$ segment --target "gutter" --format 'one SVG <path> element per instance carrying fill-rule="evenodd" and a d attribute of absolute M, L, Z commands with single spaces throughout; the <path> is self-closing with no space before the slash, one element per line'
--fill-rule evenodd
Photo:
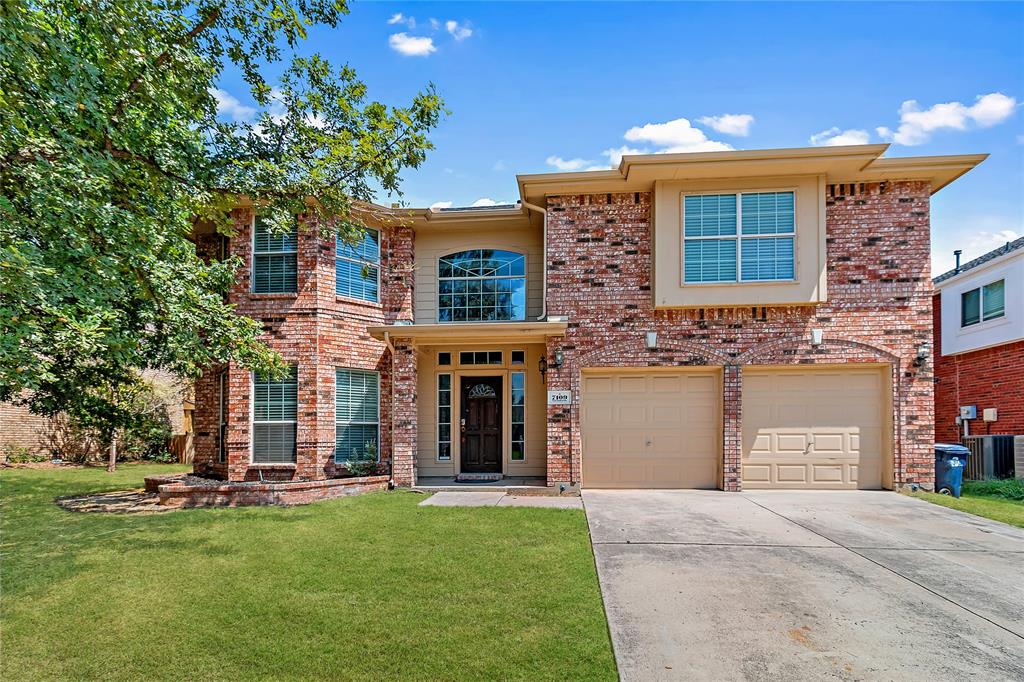
<path fill-rule="evenodd" d="M 390 475 L 388 484 L 390 489 L 396 488 L 393 476 L 394 458 L 394 438 L 395 406 L 395 391 L 394 387 L 395 379 L 395 348 L 391 341 L 389 332 L 385 331 L 383 340 L 390 353 L 391 363 L 390 398 L 389 434 L 391 451 L 390 456 Z"/>
<path fill-rule="evenodd" d="M 547 316 L 547 298 L 546 294 L 547 288 L 547 253 L 546 249 L 547 243 L 547 214 L 546 209 L 526 201 L 522 199 L 522 205 L 528 209 L 538 212 L 542 215 L 543 219 L 542 240 L 542 258 L 543 262 L 542 281 L 542 305 L 541 314 L 537 317 L 537 321 L 544 321 Z"/>

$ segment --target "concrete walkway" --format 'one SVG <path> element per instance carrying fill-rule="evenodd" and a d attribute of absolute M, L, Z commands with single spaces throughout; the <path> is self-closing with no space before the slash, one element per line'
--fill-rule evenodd
<path fill-rule="evenodd" d="M 526 495 L 522 496 L 511 495 L 500 491 L 487 492 L 453 491 L 437 492 L 421 502 L 418 506 L 465 507 L 480 507 L 489 506 L 512 507 L 535 507 L 573 509 L 582 509 L 582 499 L 574 496 Z"/>
<path fill-rule="evenodd" d="M 590 491 L 583 492 L 617 662 L 623 680 L 965 680 L 1024 680 L 1024 531 L 889 492 L 763 492 L 734 494 L 711 491 Z"/>

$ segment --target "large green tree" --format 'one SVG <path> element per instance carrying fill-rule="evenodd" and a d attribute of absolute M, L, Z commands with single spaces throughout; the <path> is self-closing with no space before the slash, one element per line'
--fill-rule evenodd
<path fill-rule="evenodd" d="M 0 0 L 0 400 L 27 399 L 32 409 L 44 413 L 68 412 L 108 434 L 130 423 L 133 413 L 117 397 L 136 383 L 140 369 L 159 368 L 195 377 L 208 365 L 232 360 L 256 371 L 274 373 L 282 369 L 282 360 L 259 341 L 260 324 L 237 314 L 223 300 L 239 262 L 203 263 L 188 238 L 198 218 L 230 232 L 228 212 L 243 196 L 254 202 L 277 229 L 288 229 L 298 213 L 312 214 L 322 226 L 335 217 L 349 239 L 358 230 L 352 211 L 354 202 L 373 199 L 374 190 L 397 194 L 402 169 L 419 166 L 431 146 L 427 135 L 445 111 L 432 86 L 415 95 L 407 106 L 391 107 L 367 99 L 367 89 L 348 66 L 336 67 L 317 54 L 301 56 L 296 49 L 312 25 L 334 26 L 348 10 L 343 0 Z M 262 112 L 251 121 L 219 120 L 217 79 L 229 64 L 240 72 Z"/>

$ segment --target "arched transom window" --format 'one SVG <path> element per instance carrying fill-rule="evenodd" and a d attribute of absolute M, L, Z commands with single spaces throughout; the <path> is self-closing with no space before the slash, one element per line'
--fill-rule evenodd
<path fill-rule="evenodd" d="M 487 249 L 478 249 L 459 252 L 442 257 L 439 262 L 438 301 L 438 322 L 467 322 L 524 320 L 526 313 L 526 295 L 525 258 L 523 254 L 508 251 Z"/>

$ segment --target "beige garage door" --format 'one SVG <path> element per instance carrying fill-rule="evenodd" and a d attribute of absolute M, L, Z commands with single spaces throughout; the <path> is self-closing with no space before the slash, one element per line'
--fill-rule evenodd
<path fill-rule="evenodd" d="M 742 460 L 743 488 L 877 489 L 881 487 L 883 459 L 888 451 L 887 369 L 877 367 L 771 368 L 744 367 L 743 373 L 742 406 L 743 443 Z"/>
<path fill-rule="evenodd" d="M 719 416 L 720 376 L 718 372 L 709 370 L 685 372 L 584 372 L 581 410 L 583 486 L 593 488 L 716 488 L 719 474 L 721 420 Z"/>

